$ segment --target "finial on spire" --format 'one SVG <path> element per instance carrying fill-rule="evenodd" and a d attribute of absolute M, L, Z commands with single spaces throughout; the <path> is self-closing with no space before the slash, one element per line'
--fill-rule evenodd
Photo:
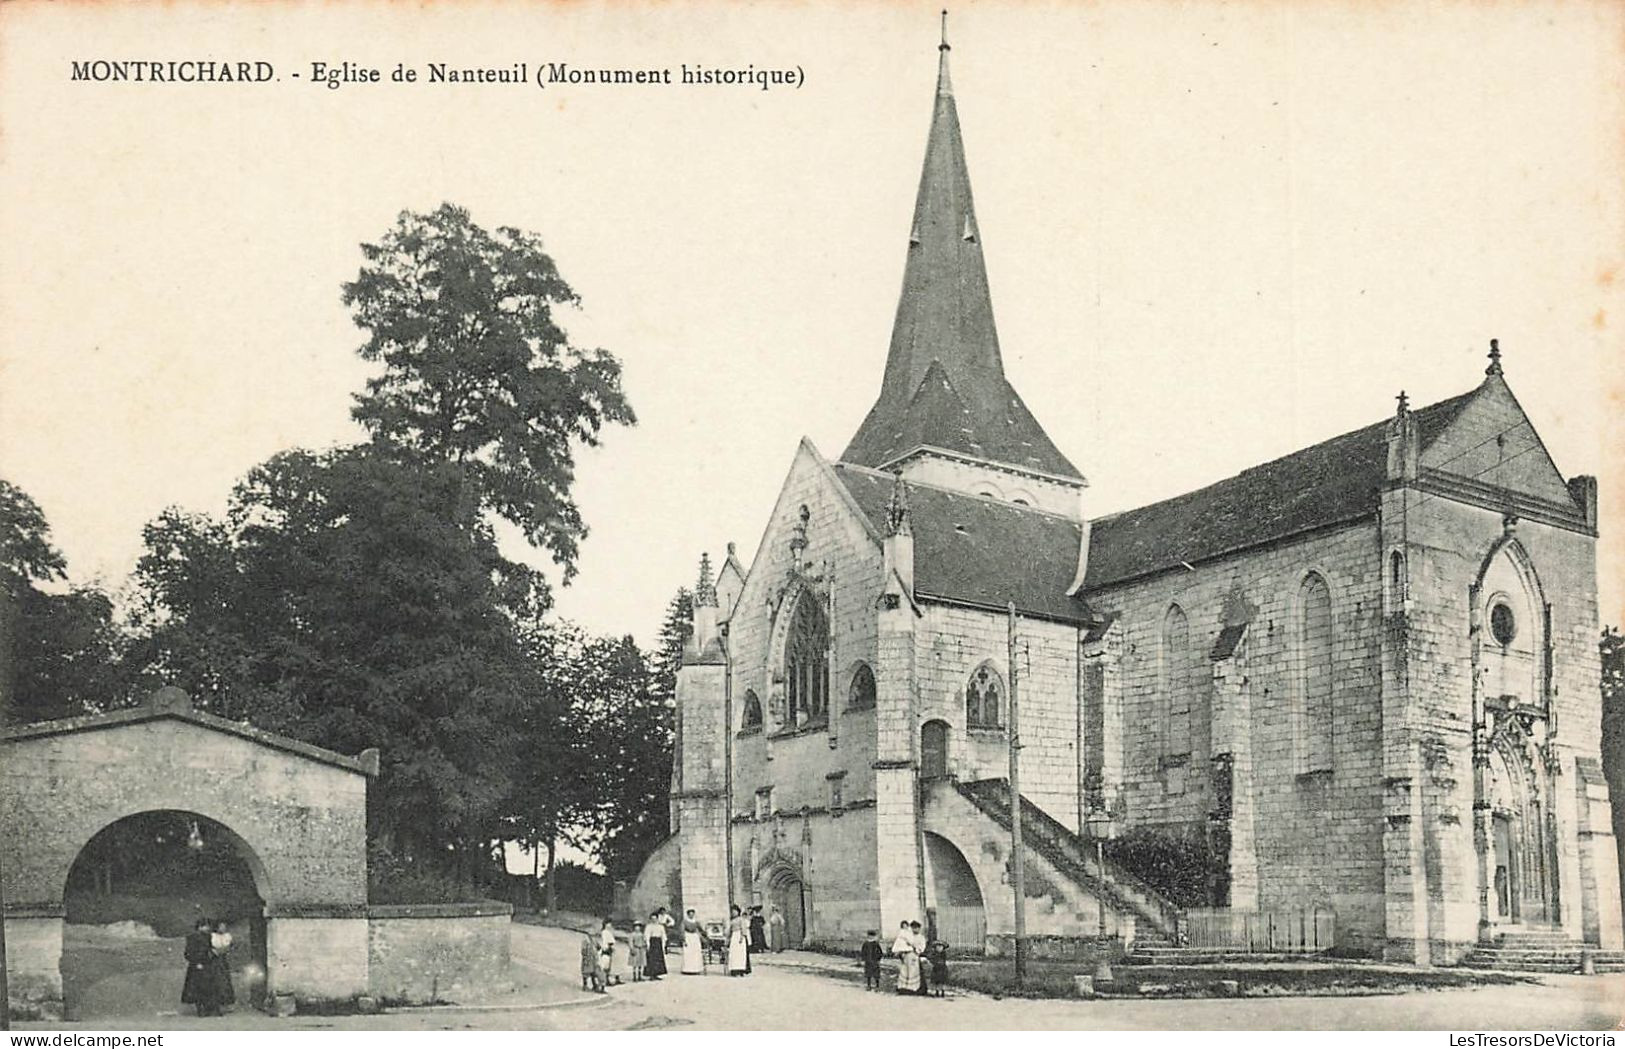
<path fill-rule="evenodd" d="M 1409 404 L 1407 392 L 1402 389 L 1396 398 L 1398 405 L 1396 414 L 1402 417 L 1409 411 Z"/>
<path fill-rule="evenodd" d="M 699 576 L 694 595 L 694 602 L 696 606 L 707 607 L 715 607 L 717 602 L 716 591 L 712 573 L 712 569 L 708 553 L 702 553 L 699 571 Z"/>
<path fill-rule="evenodd" d="M 945 8 L 941 13 L 941 40 L 939 46 L 939 51 L 946 51 L 951 49 L 946 37 L 946 27 L 948 12 Z"/>
<path fill-rule="evenodd" d="M 1490 348 L 1488 356 L 1490 363 L 1485 372 L 1486 375 L 1502 375 L 1501 354 L 1498 344 L 1498 339 L 1492 338 L 1490 342 Z"/>
<path fill-rule="evenodd" d="M 911 535 L 910 512 L 908 504 L 906 485 L 901 471 L 897 471 L 894 475 L 894 482 L 886 514 L 887 535 Z"/>

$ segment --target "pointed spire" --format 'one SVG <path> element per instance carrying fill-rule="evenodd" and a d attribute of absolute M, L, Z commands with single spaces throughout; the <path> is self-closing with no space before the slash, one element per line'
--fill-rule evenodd
<path fill-rule="evenodd" d="M 697 607 L 715 607 L 717 603 L 716 590 L 710 561 L 708 553 L 702 553 L 699 569 L 699 576 L 694 595 L 694 602 Z"/>
<path fill-rule="evenodd" d="M 1501 363 L 1501 352 L 1498 345 L 1498 339 L 1491 338 L 1488 358 L 1490 362 L 1485 372 L 1486 376 L 1503 374 Z"/>
<path fill-rule="evenodd" d="M 894 472 L 894 481 L 886 514 L 887 536 L 911 535 L 910 512 L 907 495 L 907 488 L 901 471 Z"/>
<path fill-rule="evenodd" d="M 1055 447 L 1006 380 L 994 321 L 983 251 L 950 75 L 944 10 L 937 82 L 927 143 L 906 250 L 903 280 L 879 398 L 841 458 L 847 462 L 882 467 L 919 446 L 930 446 L 1065 477 L 1082 477 Z"/>

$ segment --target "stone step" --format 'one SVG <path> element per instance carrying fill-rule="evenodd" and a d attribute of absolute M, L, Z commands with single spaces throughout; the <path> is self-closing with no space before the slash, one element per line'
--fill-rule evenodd
<path fill-rule="evenodd" d="M 1300 954 L 1226 951 L 1197 948 L 1172 948 L 1148 951 L 1130 950 L 1125 964 L 1169 966 L 1218 964 L 1245 962 L 1264 963 L 1285 963 L 1315 959 L 1315 955 Z"/>

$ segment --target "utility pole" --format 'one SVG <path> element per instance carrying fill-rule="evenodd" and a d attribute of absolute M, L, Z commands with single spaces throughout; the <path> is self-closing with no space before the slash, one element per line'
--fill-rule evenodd
<path fill-rule="evenodd" d="M 1014 958 L 1016 986 L 1024 986 L 1026 974 L 1025 912 L 1025 884 L 1022 803 L 1019 780 L 1019 753 L 1020 749 L 1016 633 L 1016 611 L 1013 601 L 1008 604 L 1007 659 L 1009 682 L 1009 785 L 1011 801 L 1012 861 L 1014 904 Z"/>
<path fill-rule="evenodd" d="M 10 1031 L 9 998 L 9 976 L 6 955 L 5 920 L 5 897 L 3 883 L 3 872 L 0 872 L 0 1031 Z"/>

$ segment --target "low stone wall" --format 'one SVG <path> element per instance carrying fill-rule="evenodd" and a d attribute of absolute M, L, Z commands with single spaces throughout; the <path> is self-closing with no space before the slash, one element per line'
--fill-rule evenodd
<path fill-rule="evenodd" d="M 63 946 L 62 907 L 44 906 L 9 906 L 4 913 L 5 941 L 12 1015 L 19 1019 L 59 1019 L 62 1015 L 62 981 L 60 968 Z"/>
<path fill-rule="evenodd" d="M 511 987 L 510 962 L 511 904 L 485 901 L 473 904 L 377 905 L 368 906 L 369 985 L 371 994 L 389 1003 L 465 1002 Z"/>

